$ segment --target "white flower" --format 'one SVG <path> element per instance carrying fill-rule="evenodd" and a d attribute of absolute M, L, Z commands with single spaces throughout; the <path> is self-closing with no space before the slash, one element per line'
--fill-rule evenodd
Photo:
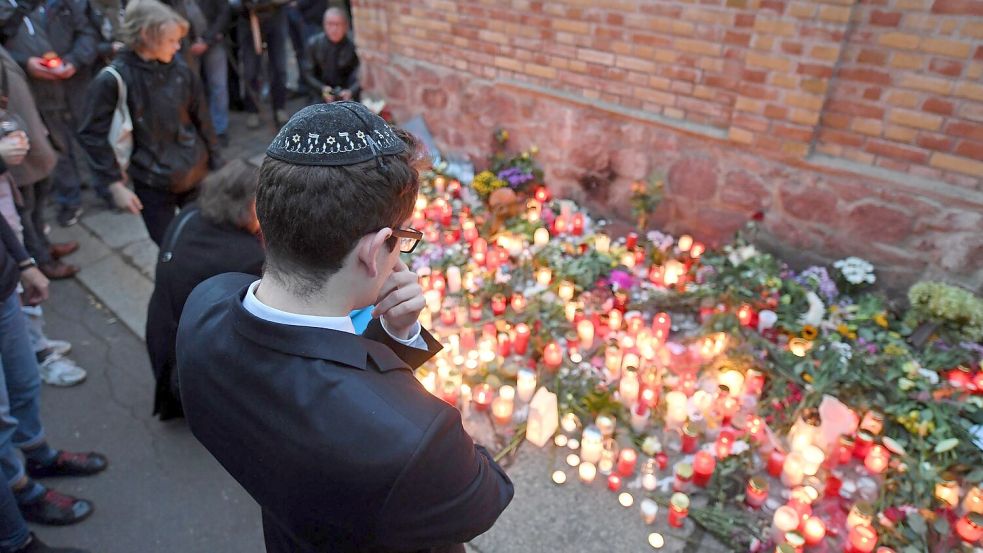
<path fill-rule="evenodd" d="M 825 306 L 817 294 L 811 291 L 806 293 L 806 297 L 809 307 L 806 313 L 801 317 L 800 322 L 804 325 L 819 326 L 822 321 L 826 311 Z"/>
<path fill-rule="evenodd" d="M 937 372 L 922 368 L 919 368 L 917 372 L 924 378 L 928 380 L 932 384 L 939 384 L 939 377 Z"/>
<path fill-rule="evenodd" d="M 756 248 L 752 245 L 748 245 L 735 250 L 728 255 L 728 259 L 732 265 L 737 266 L 758 254 Z"/>
<path fill-rule="evenodd" d="M 838 355 L 842 363 L 848 362 L 852 357 L 852 347 L 848 343 L 842 342 L 835 342 L 829 345 Z"/>
<path fill-rule="evenodd" d="M 852 256 L 835 262 L 834 267 L 839 270 L 848 283 L 855 284 L 873 284 L 876 280 L 874 273 L 874 266 L 866 260 Z"/>

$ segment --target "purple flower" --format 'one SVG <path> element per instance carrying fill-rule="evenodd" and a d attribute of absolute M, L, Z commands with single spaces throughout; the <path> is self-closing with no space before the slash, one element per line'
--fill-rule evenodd
<path fill-rule="evenodd" d="M 839 294 L 835 281 L 830 276 L 826 268 L 818 266 L 813 266 L 806 269 L 795 278 L 796 282 L 811 288 L 823 296 L 824 300 L 828 303 L 832 302 Z"/>
<path fill-rule="evenodd" d="M 506 181 L 511 189 L 516 189 L 533 180 L 533 175 L 515 167 L 510 167 L 499 172 L 497 176 L 500 180 Z"/>
<path fill-rule="evenodd" d="M 632 287 L 634 280 L 630 274 L 624 271 L 618 270 L 613 270 L 609 276 L 609 280 L 614 287 L 622 289 L 629 289 Z"/>

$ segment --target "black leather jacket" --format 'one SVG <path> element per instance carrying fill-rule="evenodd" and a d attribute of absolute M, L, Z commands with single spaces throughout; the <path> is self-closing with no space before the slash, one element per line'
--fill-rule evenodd
<path fill-rule="evenodd" d="M 325 86 L 351 90 L 354 99 L 358 101 L 361 91 L 361 87 L 358 76 L 358 71 L 360 63 L 354 43 L 346 36 L 338 43 L 332 43 L 323 32 L 310 38 L 307 42 L 302 70 L 305 81 L 313 92 L 318 96 Z"/>
<path fill-rule="evenodd" d="M 177 55 L 170 64 L 144 60 L 130 50 L 124 50 L 111 64 L 118 69 L 127 85 L 127 103 L 133 123 L 133 150 L 127 172 L 134 184 L 165 190 L 172 186 L 175 173 L 180 170 L 182 154 L 197 141 L 203 144 L 203 155 L 208 155 L 209 168 L 221 166 L 219 148 L 200 80 Z M 110 73 L 103 71 L 94 78 L 89 88 L 86 109 L 79 130 L 79 139 L 89 158 L 90 167 L 96 179 L 96 187 L 103 188 L 123 178 L 108 137 L 118 96 L 118 83 Z"/>

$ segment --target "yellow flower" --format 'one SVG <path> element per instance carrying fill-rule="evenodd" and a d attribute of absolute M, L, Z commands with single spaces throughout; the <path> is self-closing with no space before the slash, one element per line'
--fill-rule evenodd
<path fill-rule="evenodd" d="M 856 332 L 850 332 L 847 336 L 848 338 L 852 340 L 856 340 L 858 336 Z"/>
<path fill-rule="evenodd" d="M 885 313 L 879 313 L 873 317 L 874 322 L 883 328 L 888 328 L 888 321 Z"/>
<path fill-rule="evenodd" d="M 849 327 L 844 323 L 842 323 L 837 326 L 837 332 L 841 334 L 841 335 L 848 336 L 850 332 Z"/>
<path fill-rule="evenodd" d="M 811 383 L 813 382 L 813 378 L 811 374 L 809 373 L 803 373 L 802 378 L 803 376 L 803 380 L 807 383 Z"/>
<path fill-rule="evenodd" d="M 807 340 L 813 340 L 817 338 L 818 334 L 818 330 L 814 326 L 810 325 L 804 325 L 800 333 L 803 338 Z"/>
<path fill-rule="evenodd" d="M 829 307 L 829 311 L 832 313 L 835 313 L 839 311 L 839 306 L 835 305 L 833 305 Z"/>

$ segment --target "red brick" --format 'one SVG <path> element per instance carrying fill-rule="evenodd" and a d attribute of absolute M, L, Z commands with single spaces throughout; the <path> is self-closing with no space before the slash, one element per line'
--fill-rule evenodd
<path fill-rule="evenodd" d="M 755 70 L 745 69 L 742 74 L 742 79 L 753 83 L 762 84 L 766 82 L 767 76 L 767 72 Z"/>
<path fill-rule="evenodd" d="M 883 85 L 890 85 L 892 81 L 891 75 L 889 73 L 866 68 L 845 68 L 840 70 L 839 77 L 845 80 L 857 81 Z"/>
<path fill-rule="evenodd" d="M 772 104 L 769 104 L 765 106 L 764 115 L 769 118 L 778 119 L 784 119 L 787 114 L 787 109 L 784 107 Z"/>
<path fill-rule="evenodd" d="M 954 112 L 954 107 L 953 103 L 938 97 L 933 97 L 926 100 L 922 105 L 922 109 L 929 112 L 944 115 L 950 115 Z"/>
<path fill-rule="evenodd" d="M 854 133 L 844 132 L 828 129 L 821 129 L 819 137 L 822 142 L 829 142 L 849 146 L 858 147 L 863 146 L 864 138 Z"/>
<path fill-rule="evenodd" d="M 769 120 L 753 115 L 741 112 L 735 112 L 733 116 L 733 124 L 735 126 L 751 130 L 757 132 L 764 132 L 768 131 L 770 125 Z"/>
<path fill-rule="evenodd" d="M 872 25 L 895 27 L 897 27 L 902 17 L 902 12 L 892 12 L 877 10 L 872 10 L 869 20 Z"/>
<path fill-rule="evenodd" d="M 964 64 L 960 61 L 951 60 L 947 59 L 933 58 L 930 63 L 929 68 L 932 72 L 952 77 L 959 77 L 962 73 L 964 66 Z"/>
<path fill-rule="evenodd" d="M 962 156 L 978 160 L 983 160 L 983 142 L 976 142 L 967 140 L 963 140 L 956 146 L 955 153 Z"/>
<path fill-rule="evenodd" d="M 782 0 L 761 0 L 760 9 L 765 10 L 771 10 L 779 14 L 784 13 L 785 7 L 785 2 Z"/>
<path fill-rule="evenodd" d="M 932 12 L 942 14 L 973 15 L 977 16 L 983 13 L 983 0 L 935 0 L 932 6 Z"/>
<path fill-rule="evenodd" d="M 710 74 L 712 75 L 706 75 L 703 81 L 707 86 L 725 89 L 728 90 L 734 90 L 737 86 L 737 79 L 730 77 Z"/>
<path fill-rule="evenodd" d="M 883 118 L 884 114 L 884 109 L 877 106 L 865 103 L 859 103 L 841 99 L 831 99 L 827 105 L 830 111 L 872 118 Z"/>
<path fill-rule="evenodd" d="M 746 82 L 741 82 L 738 87 L 738 93 L 751 98 L 762 99 L 769 99 L 775 97 L 776 93 L 768 88 L 756 85 Z"/>
<path fill-rule="evenodd" d="M 864 149 L 868 152 L 873 154 L 902 159 L 916 163 L 926 163 L 928 160 L 928 153 L 922 150 L 905 147 L 892 143 L 871 139 L 867 143 Z"/>
<path fill-rule="evenodd" d="M 878 87 L 869 87 L 864 90 L 863 99 L 875 101 L 880 100 L 882 93 L 882 89 Z"/>
<path fill-rule="evenodd" d="M 924 148 L 937 151 L 942 151 L 949 152 L 954 142 L 952 139 L 943 135 L 924 133 L 920 133 L 916 140 L 916 144 L 921 147 Z"/>
<path fill-rule="evenodd" d="M 974 59 L 979 60 L 983 60 L 983 46 L 979 46 L 976 51 L 974 55 Z"/>
<path fill-rule="evenodd" d="M 856 60 L 860 63 L 864 63 L 878 65 L 885 65 L 887 58 L 887 52 L 880 50 L 863 49 L 859 53 Z"/>
<path fill-rule="evenodd" d="M 723 39 L 724 43 L 747 47 L 749 46 L 751 37 L 749 33 L 741 33 L 730 31 L 726 31 Z"/>
<path fill-rule="evenodd" d="M 797 74 L 807 75 L 819 78 L 828 78 L 832 77 L 833 71 L 832 67 L 823 65 L 800 63 L 797 69 Z"/>
<path fill-rule="evenodd" d="M 737 14 L 735 18 L 735 27 L 753 27 L 755 20 L 755 15 L 751 14 Z"/>
<path fill-rule="evenodd" d="M 962 121 L 952 121 L 945 127 L 944 131 L 947 135 L 951 135 L 983 141 L 983 125 L 977 123 L 973 123 Z"/>
<path fill-rule="evenodd" d="M 777 137 L 785 138 L 799 142 L 808 142 L 812 140 L 813 132 L 811 128 L 777 124 L 773 126 L 773 132 Z"/>
<path fill-rule="evenodd" d="M 781 46 L 781 50 L 787 54 L 796 55 L 801 55 L 803 51 L 803 44 L 796 42 L 782 41 Z"/>
<path fill-rule="evenodd" d="M 845 129 L 849 127 L 852 117 L 839 113 L 825 113 L 822 117 L 822 121 L 823 125 L 833 129 Z"/>

